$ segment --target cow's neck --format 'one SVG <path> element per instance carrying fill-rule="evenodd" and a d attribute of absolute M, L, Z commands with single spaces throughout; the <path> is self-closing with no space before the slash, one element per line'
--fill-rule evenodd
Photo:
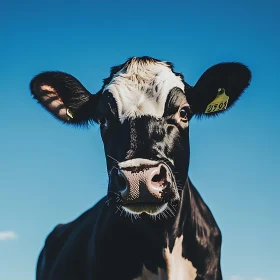
<path fill-rule="evenodd" d="M 194 226 L 191 219 L 190 200 L 192 194 L 187 186 L 186 186 L 182 193 L 182 198 L 175 217 L 155 221 L 151 218 L 146 216 L 132 221 L 123 214 L 121 216 L 119 210 L 117 213 L 113 205 L 109 206 L 104 205 L 97 222 L 99 224 L 98 231 L 93 234 L 96 235 L 95 252 L 99 257 L 94 260 L 97 266 L 103 262 L 110 263 L 115 266 L 112 269 L 119 271 L 124 264 L 128 270 L 127 273 L 136 277 L 140 274 L 144 267 L 153 273 L 158 273 L 160 267 L 168 273 L 174 273 L 174 270 L 170 268 L 174 258 L 180 257 L 186 265 L 181 268 L 189 267 L 188 259 L 182 258 L 183 249 L 185 242 L 193 242 L 188 234 L 185 236 L 186 230 L 192 233 Z M 109 252 L 103 249 L 108 248 Z M 176 254 L 169 254 L 176 251 Z M 177 279 L 173 277 L 167 279 Z"/>
<path fill-rule="evenodd" d="M 137 219 L 130 219 L 124 214 L 111 209 L 110 214 L 108 212 L 108 218 L 115 222 L 103 223 L 113 225 L 109 231 L 103 231 L 106 232 L 115 232 L 114 236 L 117 240 L 113 242 L 120 242 L 120 239 L 125 239 L 135 240 L 137 244 L 142 244 L 138 249 L 150 248 L 146 251 L 150 256 L 153 250 L 154 254 L 162 257 L 163 248 L 167 247 L 172 251 L 176 238 L 182 236 L 184 228 L 188 227 L 190 231 L 193 226 L 193 222 L 191 218 L 190 204 L 191 198 L 191 192 L 187 184 L 182 192 L 182 198 L 179 205 L 177 206 L 177 210 L 174 217 L 163 218 L 155 220 L 145 215 Z"/>

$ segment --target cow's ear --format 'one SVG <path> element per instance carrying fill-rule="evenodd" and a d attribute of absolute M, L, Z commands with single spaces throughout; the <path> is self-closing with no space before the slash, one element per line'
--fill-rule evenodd
<path fill-rule="evenodd" d="M 206 70 L 200 78 L 193 88 L 189 89 L 187 93 L 187 98 L 193 112 L 196 116 L 200 116 L 204 115 L 209 116 L 213 116 L 225 111 L 231 107 L 241 95 L 245 89 L 249 86 L 251 79 L 251 72 L 246 66 L 240 63 L 232 62 L 228 63 L 221 63 L 213 66 Z"/>
<path fill-rule="evenodd" d="M 99 96 L 98 94 L 94 95 L 90 94 L 85 88 L 77 79 L 70 75 L 62 72 L 43 72 L 33 78 L 30 84 L 30 89 L 33 96 L 43 107 L 59 120 L 65 123 L 82 125 L 87 124 L 90 120 L 94 120 L 94 113 L 98 102 Z"/>

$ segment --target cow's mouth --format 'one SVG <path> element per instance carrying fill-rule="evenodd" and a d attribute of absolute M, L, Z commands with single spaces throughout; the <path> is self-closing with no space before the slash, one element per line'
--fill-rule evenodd
<path fill-rule="evenodd" d="M 123 205 L 122 206 L 123 209 L 128 212 L 132 214 L 137 214 L 146 213 L 150 215 L 157 215 L 165 211 L 168 205 L 168 203 L 166 202 L 161 202 L 155 203 L 157 202 L 150 203 L 146 203 L 143 202 L 139 203 L 131 203 Z"/>

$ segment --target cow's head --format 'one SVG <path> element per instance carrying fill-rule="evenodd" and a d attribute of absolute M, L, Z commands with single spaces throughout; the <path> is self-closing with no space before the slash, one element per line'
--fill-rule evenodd
<path fill-rule="evenodd" d="M 180 200 L 180 193 L 188 176 L 189 158 L 189 122 L 193 116 L 214 116 L 223 112 L 231 107 L 250 83 L 251 73 L 247 67 L 239 63 L 223 63 L 215 65 L 207 70 L 193 87 L 184 82 L 183 75 L 174 72 L 171 64 L 147 57 L 130 59 L 122 65 L 112 68 L 110 77 L 104 80 L 104 85 L 98 93 L 93 95 L 75 78 L 68 74 L 60 72 L 44 72 L 35 77 L 31 82 L 31 91 L 36 99 L 51 113 L 58 119 L 65 123 L 76 125 L 87 124 L 91 121 L 99 123 L 106 157 L 109 180 L 108 195 L 116 198 L 117 207 L 121 207 L 128 212 L 136 214 L 145 213 L 152 215 L 156 215 L 177 204 Z"/>

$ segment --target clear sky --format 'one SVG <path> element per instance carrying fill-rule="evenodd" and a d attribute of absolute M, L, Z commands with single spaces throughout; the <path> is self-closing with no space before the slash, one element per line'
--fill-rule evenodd
<path fill-rule="evenodd" d="M 33 101 L 29 92 L 29 83 L 33 76 L 43 70 L 61 70 L 75 75 L 93 94 L 100 89 L 103 78 L 107 77 L 111 66 L 122 63 L 129 57 L 146 55 L 173 62 L 177 72 L 182 72 L 187 82 L 192 85 L 209 66 L 222 61 L 239 61 L 249 66 L 253 74 L 252 84 L 234 108 L 227 113 L 215 119 L 193 120 L 190 126 L 191 150 L 190 177 L 211 209 L 223 233 L 222 268 L 225 280 L 280 280 L 280 253 L 279 237 L 280 233 L 280 121 L 279 114 L 280 100 L 279 85 L 280 45 L 279 26 L 280 2 L 276 0 L 212 1 L 205 0 L 189 1 L 146 0 L 138 1 L 74 1 L 26 1 L 2 1 L 0 12 L 0 74 L 1 80 L 0 131 L 0 280 L 27 280 L 34 279 L 37 258 L 47 235 L 56 224 L 71 221 L 90 207 L 106 193 L 107 181 L 103 148 L 97 126 L 87 130 L 73 129 L 58 122 Z"/>

